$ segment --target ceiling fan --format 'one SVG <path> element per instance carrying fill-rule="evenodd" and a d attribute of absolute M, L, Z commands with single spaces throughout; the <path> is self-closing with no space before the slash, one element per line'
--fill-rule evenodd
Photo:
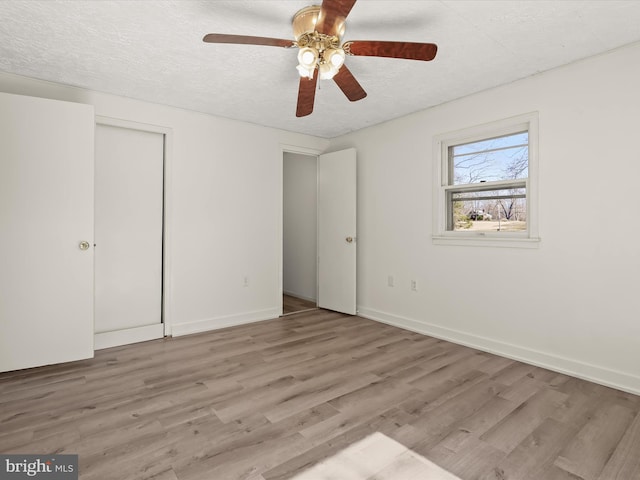
<path fill-rule="evenodd" d="M 301 76 L 299 86 L 296 116 L 301 117 L 312 114 L 318 77 L 322 79 L 332 79 L 351 102 L 365 98 L 367 94 L 344 63 L 346 56 L 371 56 L 429 61 L 436 57 L 437 47 L 434 43 L 424 43 L 385 41 L 349 41 L 342 43 L 342 37 L 345 32 L 345 20 L 357 0 L 323 0 L 321 6 L 313 5 L 299 10 L 294 16 L 292 22 L 295 40 L 291 40 L 263 37 L 211 33 L 204 36 L 203 41 L 209 43 L 223 43 L 274 46 L 288 48 L 299 47 L 297 70 Z"/>

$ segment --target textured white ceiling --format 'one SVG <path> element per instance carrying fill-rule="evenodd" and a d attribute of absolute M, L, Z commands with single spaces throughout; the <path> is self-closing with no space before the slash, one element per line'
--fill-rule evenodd
<path fill-rule="evenodd" d="M 364 100 L 351 104 L 332 81 L 320 81 L 314 111 L 309 117 L 295 118 L 298 82 L 296 49 L 258 46 L 204 44 L 201 38 L 207 33 L 226 33 L 292 39 L 291 18 L 296 11 L 314 2 L 291 0 L 226 1 L 76 0 L 68 1 L 0 0 L 0 71 L 32 77 L 328 138 L 381 122 L 625 45 L 640 40 L 640 0 L 542 1 L 417 0 L 409 1 L 359 0 L 349 15 L 345 40 L 398 40 L 436 43 L 440 47 L 436 59 L 430 62 L 364 57 L 347 57 L 348 66 L 369 95 Z"/>

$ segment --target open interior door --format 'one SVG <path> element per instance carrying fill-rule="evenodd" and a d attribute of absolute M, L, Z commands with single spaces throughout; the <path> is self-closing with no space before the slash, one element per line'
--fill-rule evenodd
<path fill-rule="evenodd" d="M 321 155 L 318 158 L 318 307 L 354 315 L 356 314 L 356 257 L 357 253 L 356 234 L 356 149 L 349 149 Z"/>
<path fill-rule="evenodd" d="M 8 371 L 93 357 L 93 225 L 94 111 L 93 106 L 0 93 L 0 371 Z"/>

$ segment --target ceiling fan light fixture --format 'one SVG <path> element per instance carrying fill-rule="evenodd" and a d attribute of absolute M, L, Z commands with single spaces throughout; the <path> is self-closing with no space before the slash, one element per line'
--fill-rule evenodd
<path fill-rule="evenodd" d="M 336 49 L 327 49 L 323 54 L 323 58 L 325 62 L 331 65 L 336 68 L 336 72 L 344 63 L 345 59 L 345 52 L 340 48 Z"/>
<path fill-rule="evenodd" d="M 316 49 L 309 47 L 305 47 L 300 49 L 298 56 L 299 65 L 296 67 L 301 77 L 307 77 L 312 80 L 314 72 L 319 59 L 319 53 Z"/>
<path fill-rule="evenodd" d="M 310 79 L 312 79 L 314 74 L 315 68 L 316 67 L 310 68 L 308 68 L 301 65 L 298 65 L 296 68 L 298 71 L 301 77 L 306 77 Z"/>
<path fill-rule="evenodd" d="M 339 69 L 330 63 L 324 63 L 320 64 L 318 68 L 319 70 L 319 78 L 323 80 L 328 80 L 333 78 L 337 74 Z"/>
<path fill-rule="evenodd" d="M 315 49 L 310 47 L 300 48 L 298 55 L 298 59 L 300 66 L 309 69 L 314 68 L 318 61 L 319 56 L 319 52 Z"/>

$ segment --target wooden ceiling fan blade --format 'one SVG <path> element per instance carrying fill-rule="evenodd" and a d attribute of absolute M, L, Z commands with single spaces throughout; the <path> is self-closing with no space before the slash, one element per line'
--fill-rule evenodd
<path fill-rule="evenodd" d="M 344 31 L 344 22 L 357 0 L 323 0 L 316 25 L 316 31 L 323 34 L 341 36 Z"/>
<path fill-rule="evenodd" d="M 305 77 L 300 78 L 298 97 L 296 116 L 301 117 L 306 116 L 312 113 L 314 105 L 317 81 L 318 81 L 318 75 L 316 71 L 312 79 Z"/>
<path fill-rule="evenodd" d="M 207 43 L 245 44 L 252 45 L 279 46 L 287 48 L 296 46 L 296 44 L 291 40 L 263 37 L 239 35 L 221 34 L 211 33 L 204 36 L 203 41 Z"/>
<path fill-rule="evenodd" d="M 395 58 L 429 61 L 435 58 L 437 51 L 437 45 L 430 43 L 398 42 L 392 41 L 350 41 L 344 43 L 343 48 L 347 54 L 357 56 L 369 56 Z"/>
<path fill-rule="evenodd" d="M 365 98 L 367 94 L 352 74 L 344 64 L 333 78 L 333 79 L 338 86 L 349 100 L 353 102 Z"/>

